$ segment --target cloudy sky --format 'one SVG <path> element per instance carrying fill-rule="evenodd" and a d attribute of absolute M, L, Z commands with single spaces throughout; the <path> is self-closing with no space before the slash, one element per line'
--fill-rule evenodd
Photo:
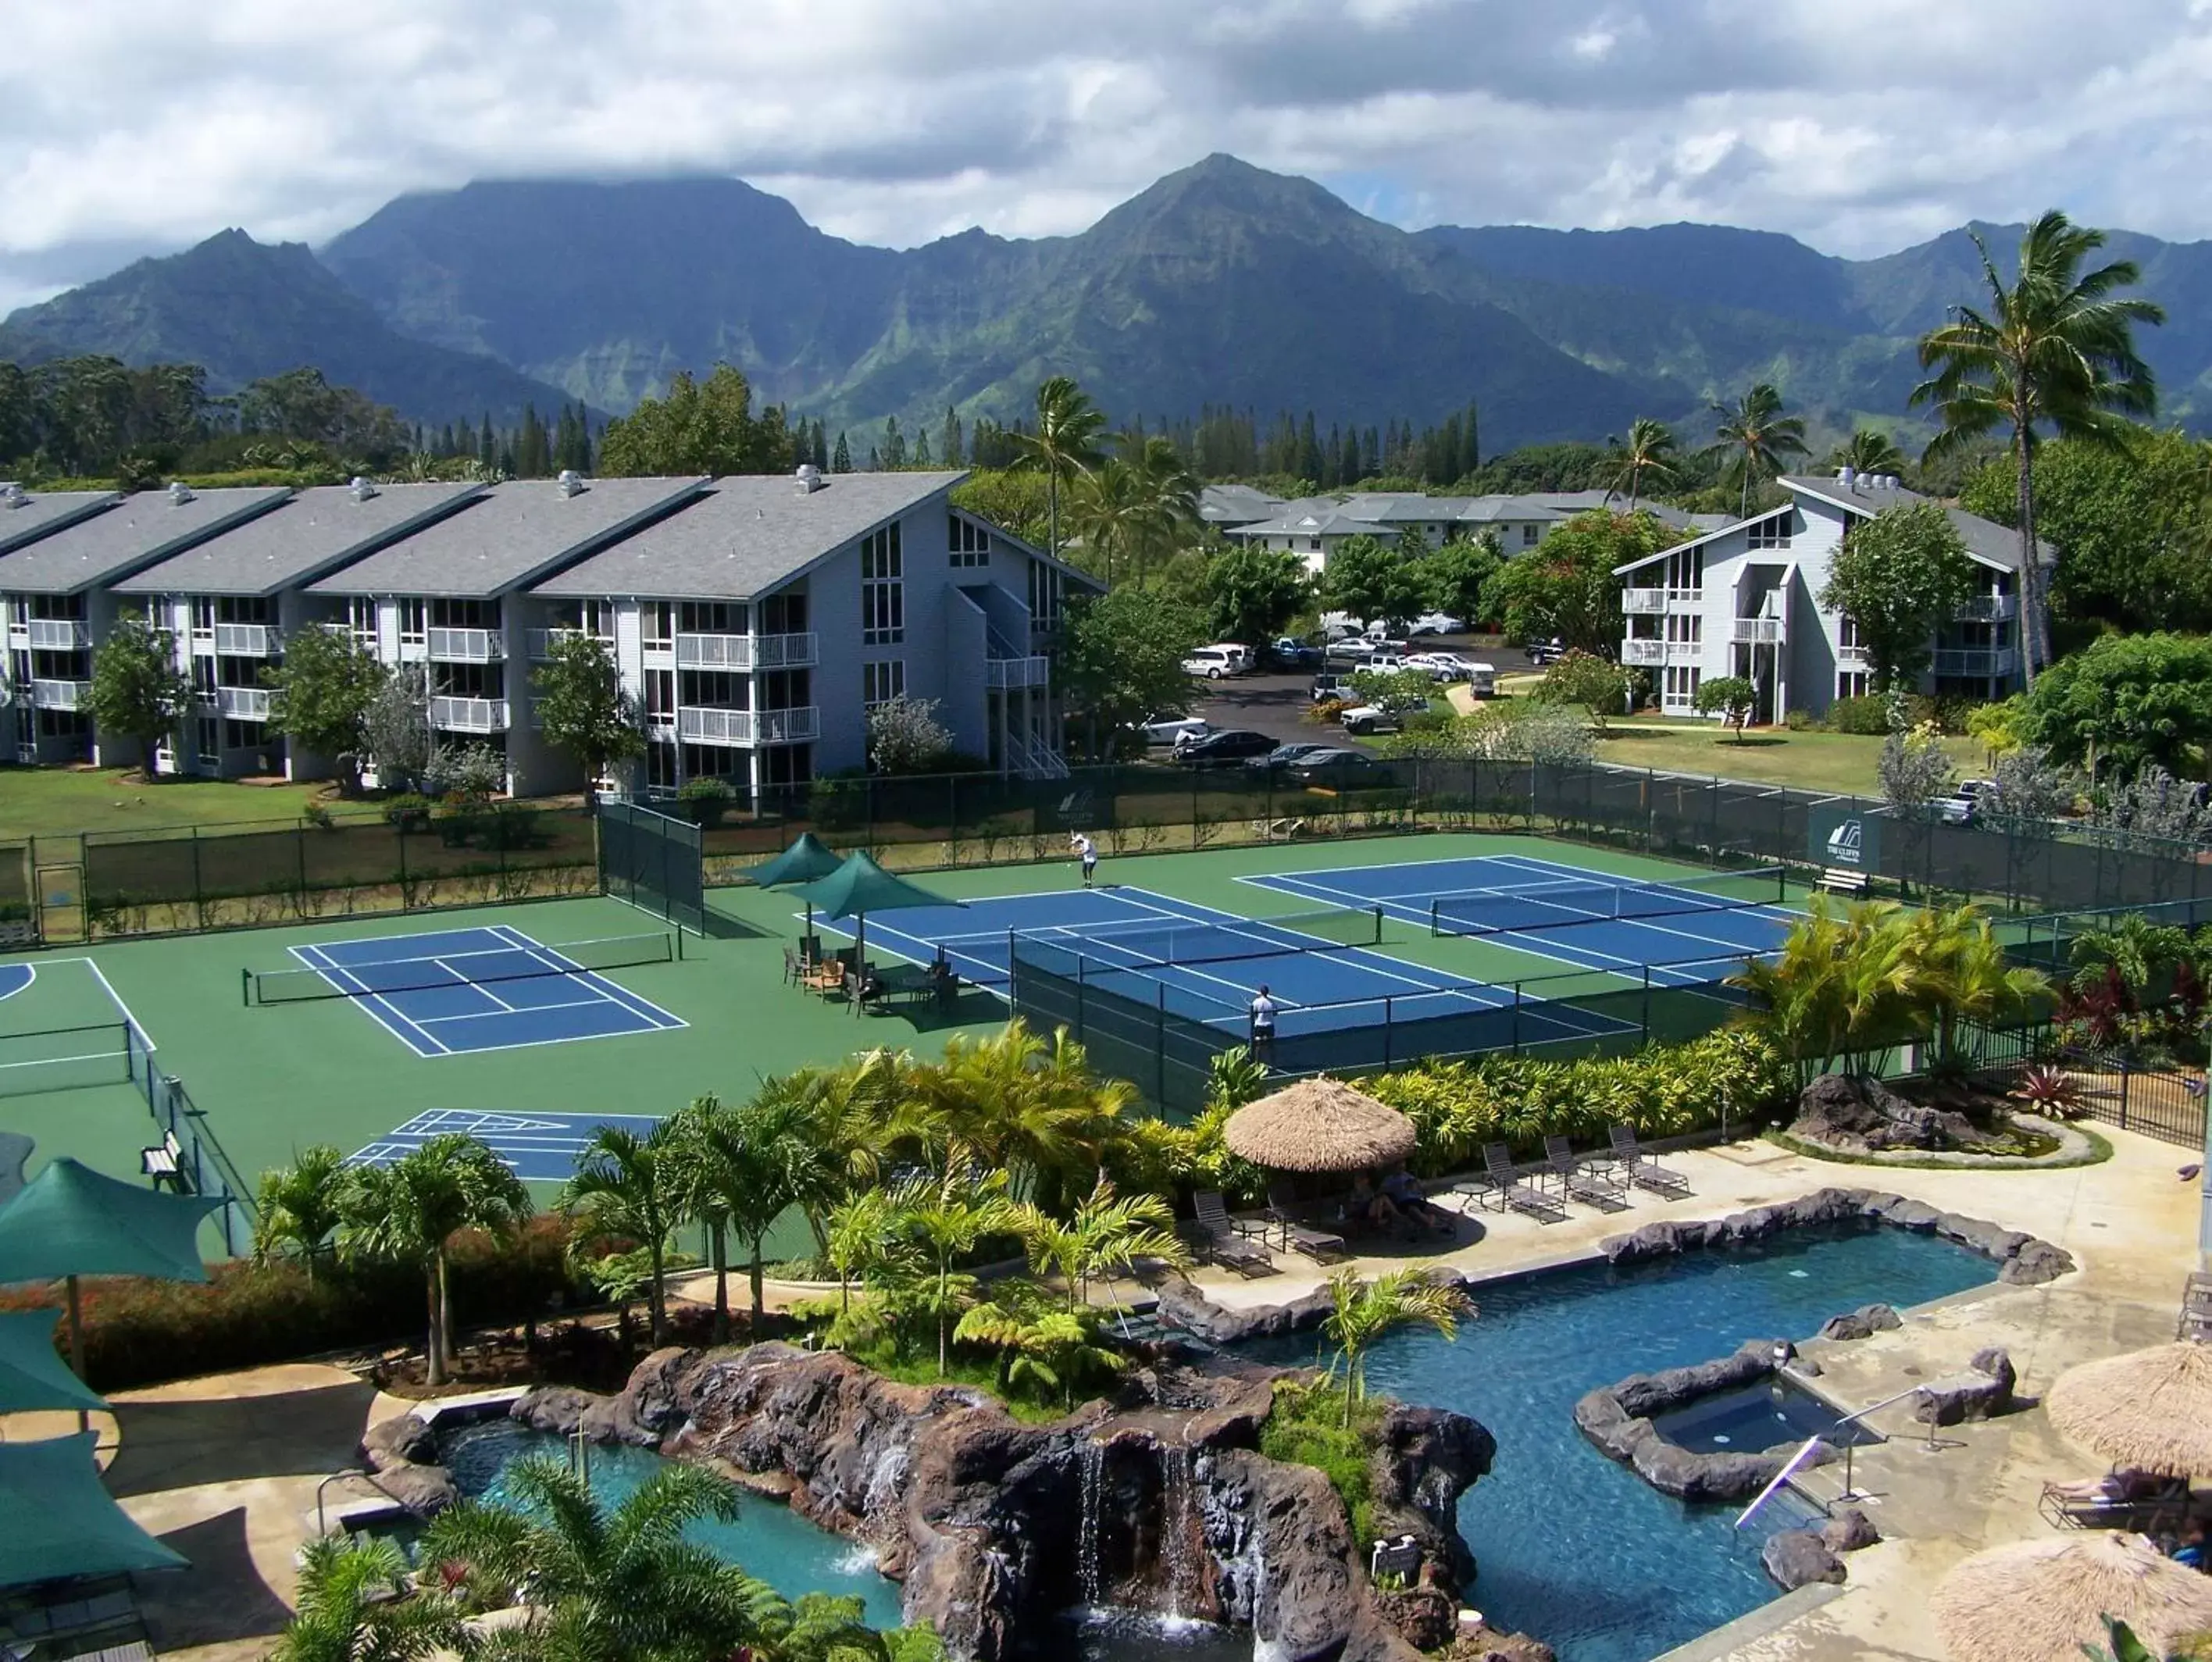
<path fill-rule="evenodd" d="M 907 246 L 975 225 L 1007 236 L 1076 231 L 1156 178 L 1216 149 L 1319 179 L 1366 211 L 1410 227 L 1441 222 L 1608 227 L 1692 219 L 1784 230 L 1834 253 L 1884 252 L 1971 218 L 2014 220 L 2054 203 L 2093 222 L 2186 239 L 2212 236 L 2212 0 L 1122 0 L 1078 7 L 1039 0 L 8 0 L 0 32 L 0 311 L 234 224 L 264 240 L 324 240 L 398 193 L 502 176 L 724 171 L 790 197 L 811 221 L 851 239 Z"/>

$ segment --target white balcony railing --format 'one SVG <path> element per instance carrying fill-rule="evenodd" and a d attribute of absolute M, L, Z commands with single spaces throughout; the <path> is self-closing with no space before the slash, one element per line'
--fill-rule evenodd
<path fill-rule="evenodd" d="M 1656 640 L 1626 639 L 1622 643 L 1620 658 L 1622 664 L 1634 665 L 1657 665 L 1665 662 L 1665 649 L 1668 643 Z"/>
<path fill-rule="evenodd" d="M 504 639 L 499 631 L 475 628 L 430 628 L 427 632 L 427 655 L 432 661 L 482 663 L 501 660 L 505 656 Z"/>
<path fill-rule="evenodd" d="M 554 644 L 566 638 L 584 635 L 586 631 L 574 628 L 534 628 L 526 631 L 526 644 L 528 655 L 534 661 L 545 661 L 550 658 Z M 611 652 L 614 642 L 610 636 L 603 634 L 594 637 Z"/>
<path fill-rule="evenodd" d="M 986 685 L 988 688 L 1004 689 L 1042 688 L 1048 685 L 1050 659 L 1044 656 L 1023 656 L 1006 658 L 992 658 L 986 660 Z"/>
<path fill-rule="evenodd" d="M 89 682 L 86 681 L 34 678 L 29 683 L 32 704 L 34 707 L 65 711 L 74 711 L 82 708 L 89 694 Z"/>
<path fill-rule="evenodd" d="M 72 651 L 86 649 L 91 644 L 88 629 L 85 622 L 70 620 L 31 619 L 25 631 L 29 646 L 32 650 Z"/>
<path fill-rule="evenodd" d="M 1983 677 L 2008 676 L 2018 671 L 2019 656 L 2016 648 L 1995 649 L 1942 649 L 1934 653 L 1933 673 L 1939 676 Z"/>
<path fill-rule="evenodd" d="M 818 640 L 814 633 L 754 635 L 684 632 L 675 637 L 675 657 L 678 668 L 713 671 L 744 671 L 813 666 L 818 660 Z"/>
<path fill-rule="evenodd" d="M 1839 668 L 1852 670 L 1863 670 L 1870 667 L 1870 658 L 1867 649 L 1862 645 L 1844 645 L 1838 647 L 1837 660 Z"/>
<path fill-rule="evenodd" d="M 1778 618 L 1737 617 L 1730 620 L 1730 640 L 1737 644 L 1773 645 L 1780 643 L 1785 637 L 1784 621 Z"/>
<path fill-rule="evenodd" d="M 743 748 L 811 741 L 818 737 L 818 710 L 814 707 L 763 711 L 738 710 L 711 707 L 681 707 L 677 713 L 677 735 L 682 741 Z"/>
<path fill-rule="evenodd" d="M 437 695 L 430 701 L 430 721 L 433 727 L 449 731 L 489 733 L 505 731 L 509 725 L 509 705 L 505 700 Z"/>
<path fill-rule="evenodd" d="M 240 719 L 262 720 L 270 715 L 270 693 L 268 689 L 217 686 L 209 701 L 222 716 Z"/>
<path fill-rule="evenodd" d="M 215 650 L 219 656 L 266 657 L 274 655 L 276 649 L 276 631 L 267 625 L 253 623 L 218 623 L 214 628 Z"/>
<path fill-rule="evenodd" d="M 1960 606 L 1954 615 L 1959 621 L 1994 622 L 2013 621 L 2019 616 L 2019 600 L 2015 595 L 1983 595 L 1970 600 Z"/>
<path fill-rule="evenodd" d="M 1701 590 L 1670 588 L 1636 588 L 1625 590 L 1622 596 L 1623 611 L 1631 615 L 1658 615 L 1674 610 L 1692 610 L 1702 604 L 1704 597 Z"/>

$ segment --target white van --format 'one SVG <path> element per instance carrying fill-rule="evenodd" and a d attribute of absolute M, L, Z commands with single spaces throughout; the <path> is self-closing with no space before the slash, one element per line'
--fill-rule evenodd
<path fill-rule="evenodd" d="M 1194 648 L 1181 666 L 1187 674 L 1211 680 L 1217 680 L 1243 673 L 1246 664 L 1243 648 L 1223 644 Z"/>

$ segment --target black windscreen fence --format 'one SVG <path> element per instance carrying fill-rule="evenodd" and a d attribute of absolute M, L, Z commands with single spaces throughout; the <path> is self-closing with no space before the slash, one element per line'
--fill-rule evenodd
<path fill-rule="evenodd" d="M 696 822 L 678 818 L 630 802 L 616 800 L 600 804 L 599 870 L 602 892 L 702 935 L 706 929 L 702 828 Z"/>

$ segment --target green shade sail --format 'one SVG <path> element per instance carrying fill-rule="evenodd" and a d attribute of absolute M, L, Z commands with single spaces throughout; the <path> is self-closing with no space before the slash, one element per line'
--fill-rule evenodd
<path fill-rule="evenodd" d="M 836 873 L 843 863 L 840 857 L 810 832 L 806 832 L 769 862 L 749 874 L 756 886 L 765 889 L 792 883 L 811 883 Z"/>
<path fill-rule="evenodd" d="M 72 1374 L 53 1348 L 54 1330 L 62 1313 L 56 1308 L 0 1313 L 0 1414 L 51 1410 L 106 1410 L 107 1404 Z"/>
<path fill-rule="evenodd" d="M 49 1281 L 79 1276 L 131 1275 L 197 1283 L 210 1279 L 196 1241 L 201 1222 L 226 1203 L 214 1197 L 168 1194 L 100 1174 L 64 1156 L 51 1161 L 14 1199 L 0 1208 L 0 1283 Z"/>
<path fill-rule="evenodd" d="M 865 852 L 854 852 L 834 873 L 793 890 L 794 894 L 830 919 L 860 916 L 889 909 L 960 905 L 887 872 Z"/>
<path fill-rule="evenodd" d="M 33 1442 L 0 1444 L 0 1516 L 35 1522 L 35 1526 L 0 1530 L 0 1587 L 22 1586 L 67 1578 L 188 1567 L 187 1561 L 142 1529 L 106 1491 L 94 1457 L 95 1435 L 82 1434 Z"/>

